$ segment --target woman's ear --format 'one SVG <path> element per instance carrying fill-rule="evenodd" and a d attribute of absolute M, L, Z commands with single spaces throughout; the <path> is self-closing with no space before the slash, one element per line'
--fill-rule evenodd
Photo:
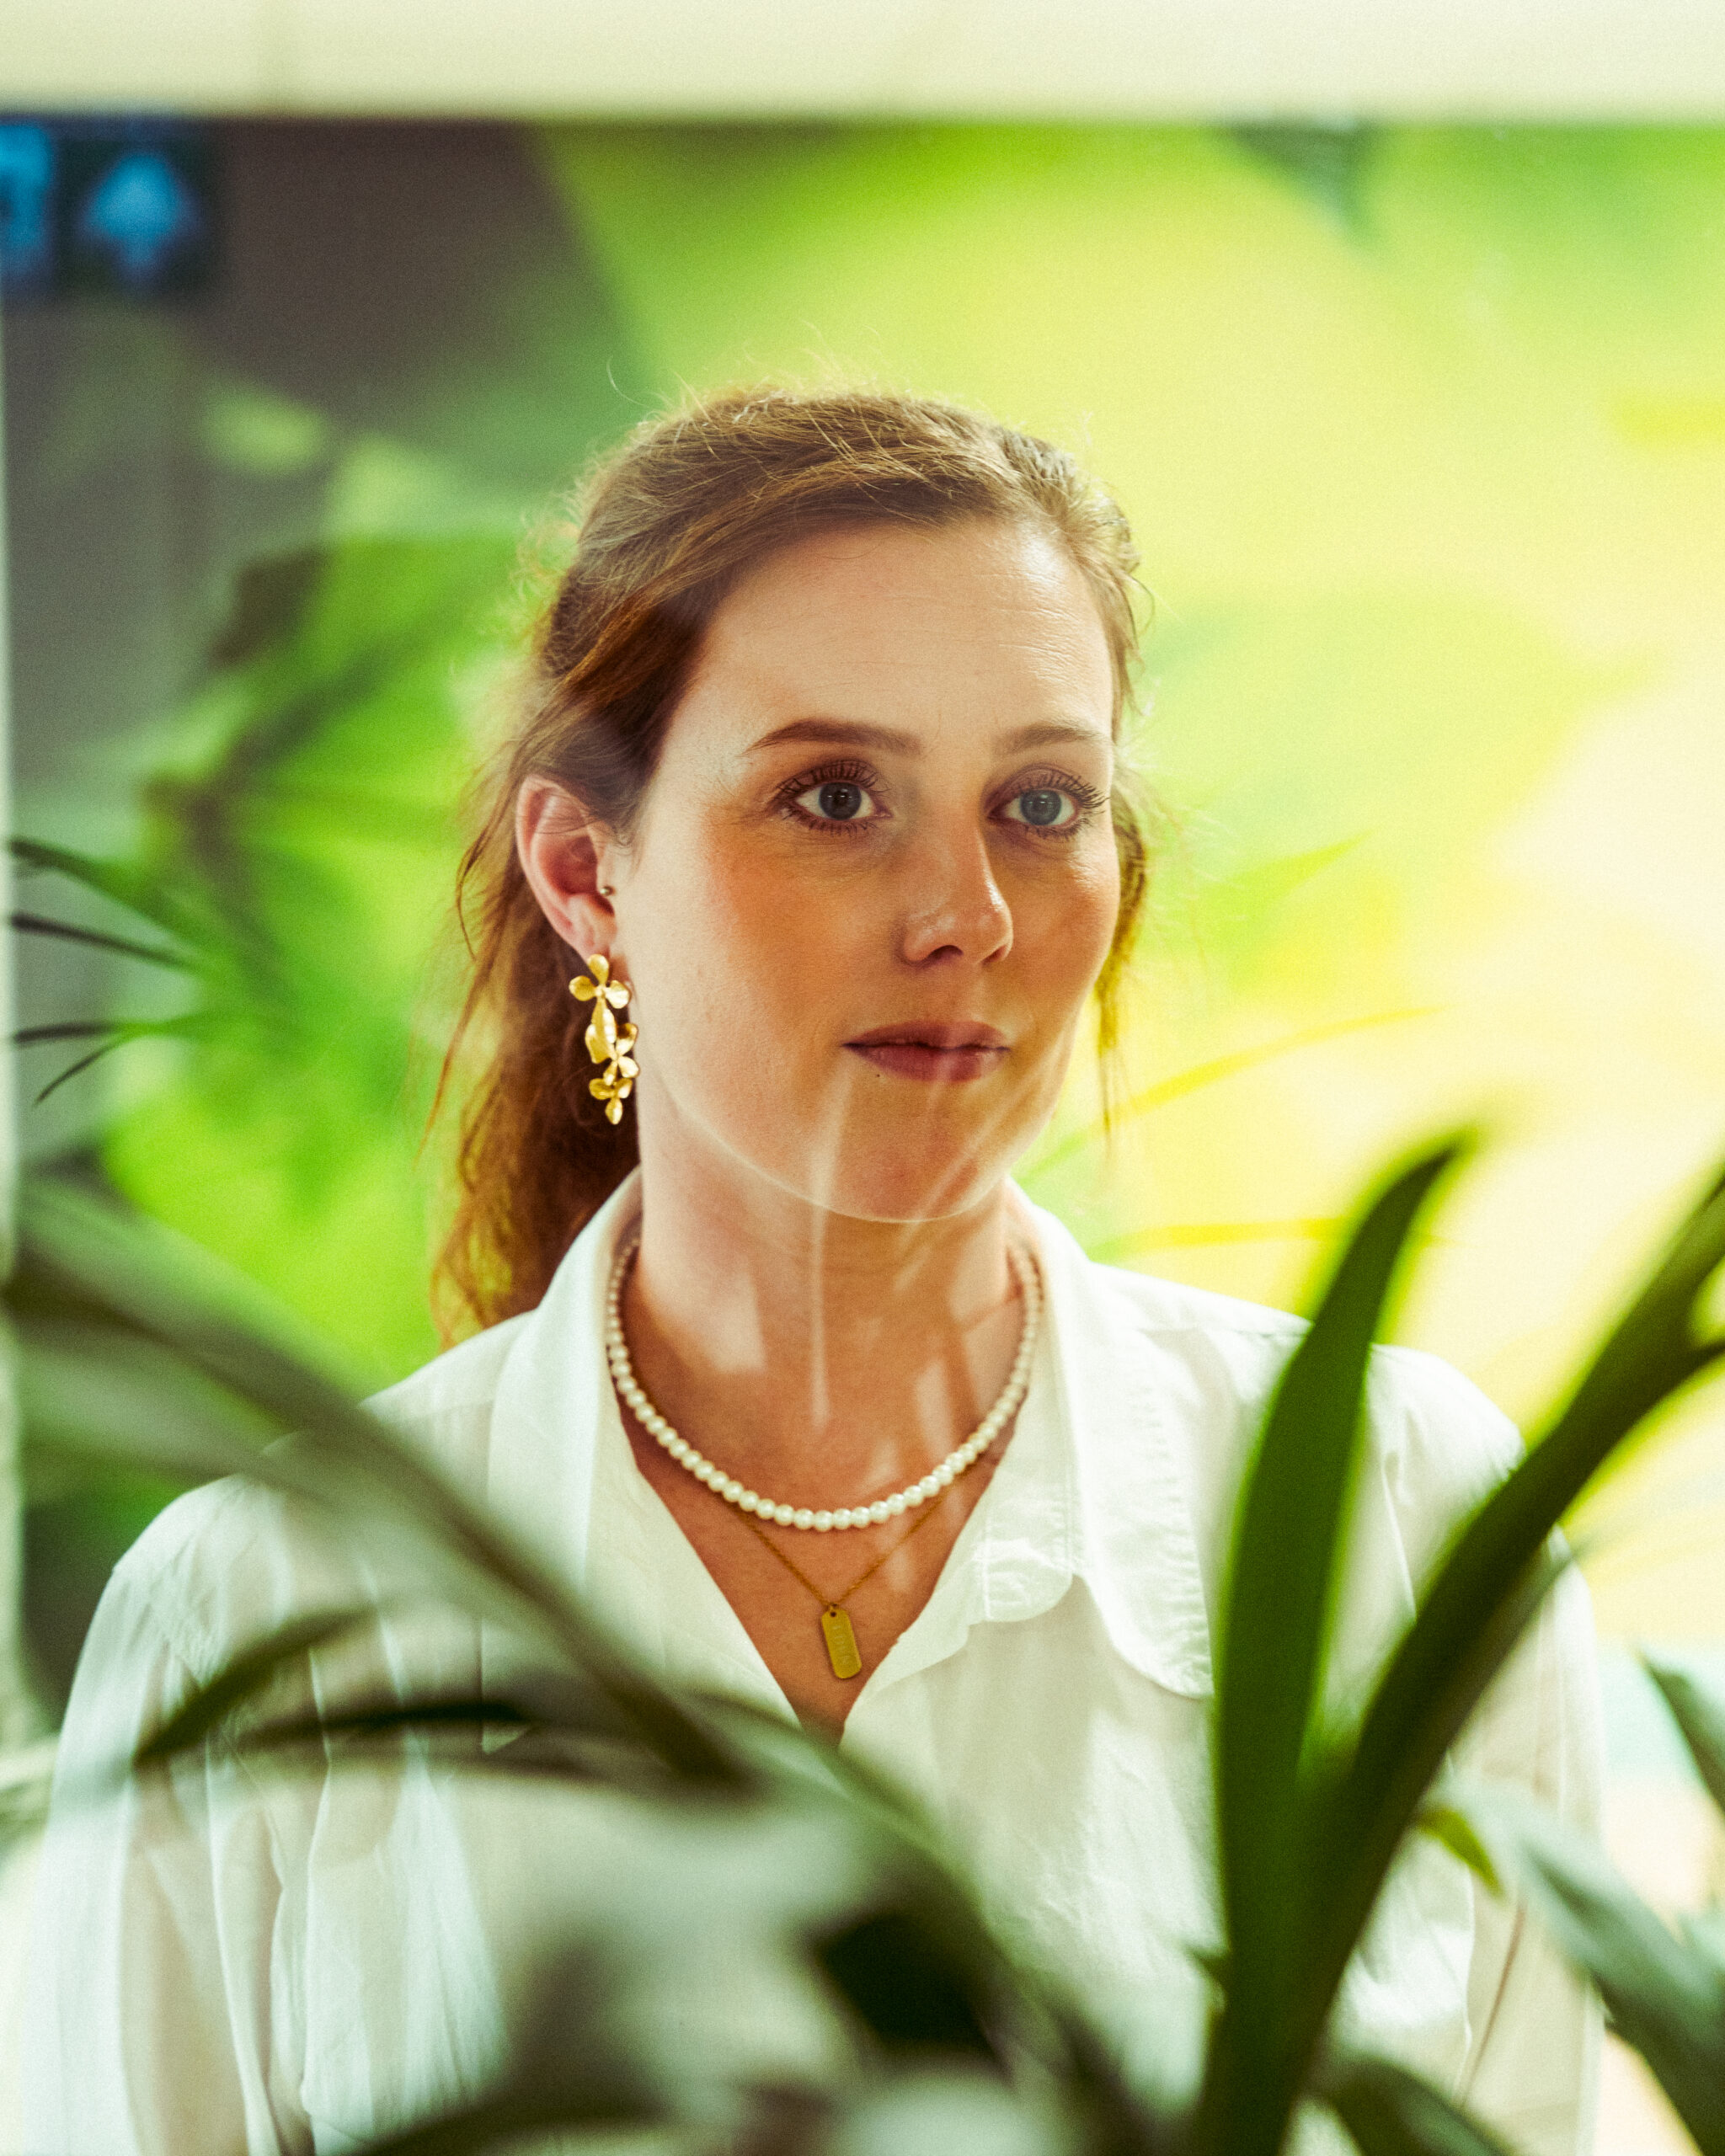
<path fill-rule="evenodd" d="M 611 900 L 617 842 L 608 828 L 595 820 L 572 794 L 553 781 L 536 778 L 524 782 L 516 798 L 515 845 L 527 881 L 545 916 L 558 937 L 583 958 L 612 950 L 617 928 Z"/>

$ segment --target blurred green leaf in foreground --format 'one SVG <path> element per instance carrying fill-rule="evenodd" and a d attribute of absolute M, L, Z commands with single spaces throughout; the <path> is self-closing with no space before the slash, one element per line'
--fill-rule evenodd
<path fill-rule="evenodd" d="M 1211 1996 L 1207 2029 L 1171 1999 L 1146 2000 L 1147 2073 L 1130 2081 L 1055 1972 L 1026 1968 L 994 1937 L 964 1873 L 908 1801 L 817 1736 L 723 1700 L 684 1694 L 649 1678 L 559 1580 L 351 1400 L 350 1389 L 163 1233 L 51 1187 L 30 1193 L 8 1297 L 30 1445 L 185 1481 L 237 1472 L 291 1494 L 409 1592 L 504 1625 L 528 1652 L 509 1698 L 305 1697 L 283 1681 L 368 1608 L 318 1611 L 237 1658 L 115 1773 L 148 1773 L 218 1732 L 246 1753 L 315 1772 L 390 1754 L 409 1731 L 467 1772 L 615 1790 L 657 1817 L 770 1835 L 800 1822 L 804 1860 L 825 1885 L 825 1914 L 782 1945 L 791 1970 L 841 2015 L 846 2055 L 819 2089 L 719 2085 L 632 2048 L 617 2009 L 624 1931 L 675 1941 L 647 1919 L 665 1877 L 650 1861 L 627 1886 L 616 1942 L 586 1940 L 526 1977 L 510 2072 L 478 2107 L 379 2145 L 428 2152 L 489 2148 L 531 2129 L 606 2136 L 629 2120 L 678 2128 L 686 2147 L 790 2152 L 1092 2152 L 1094 2156 L 1278 2156 L 1306 2103 L 1327 2104 L 1369 2156 L 1486 2156 L 1498 2143 L 1445 2095 L 1390 2061 L 1339 2053 L 1327 2038 L 1339 1980 L 1389 1867 L 1461 1726 L 1567 1560 L 1551 1530 L 1618 1444 L 1725 1352 L 1696 1316 L 1725 1251 L 1725 1182 L 1709 1186 L 1525 1460 L 1457 1531 L 1362 1716 L 1340 1728 L 1327 1719 L 1325 1673 L 1370 1351 L 1422 1210 L 1463 1149 L 1450 1143 L 1413 1161 L 1365 1209 L 1269 1406 L 1241 1504 L 1223 1620 L 1216 1790 L 1228 1951 L 1194 1985 Z M 1502 1790 L 1452 1796 L 1435 1828 L 1496 1887 L 1514 1886 L 1593 1982 L 1705 2152 L 1725 2152 L 1725 1958 L 1715 1924 L 1670 1933 L 1566 1832 Z M 1725 1785 L 1725 1706 L 1678 1671 L 1657 1675 L 1715 1799 Z M 747 1888 L 735 1832 L 710 1832 L 702 1895 L 679 1884 L 686 1920 L 716 1922 Z"/>

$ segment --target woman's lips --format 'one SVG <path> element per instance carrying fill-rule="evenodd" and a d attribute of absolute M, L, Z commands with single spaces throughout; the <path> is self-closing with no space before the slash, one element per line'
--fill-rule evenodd
<path fill-rule="evenodd" d="M 1008 1046 L 1005 1036 L 987 1025 L 911 1023 L 874 1029 L 847 1042 L 846 1047 L 884 1072 L 926 1081 L 967 1081 L 987 1076 L 1000 1068 Z"/>

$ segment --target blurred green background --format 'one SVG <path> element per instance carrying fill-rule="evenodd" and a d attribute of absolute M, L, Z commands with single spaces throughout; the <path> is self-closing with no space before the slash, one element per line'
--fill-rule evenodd
<path fill-rule="evenodd" d="M 420 1134 L 451 992 L 450 897 L 465 775 L 502 715 L 548 502 L 594 453 L 679 389 L 754 376 L 859 376 L 971 401 L 1075 447 L 1115 489 L 1136 526 L 1156 605 L 1138 752 L 1177 814 L 1133 994 L 1122 1129 L 1103 1145 L 1087 1071 L 1025 1177 L 1099 1255 L 1274 1302 L 1299 1299 L 1330 1223 L 1386 1153 L 1452 1119 L 1483 1116 L 1494 1144 L 1448 1214 L 1404 1333 L 1454 1358 L 1518 1414 L 1540 1402 L 1725 1133 L 1725 130 L 1113 126 L 554 127 L 241 123 L 222 127 L 226 267 L 212 293 L 172 309 L 81 300 L 13 310 L 6 323 L 19 829 L 68 857 L 24 878 L 20 905 L 147 945 L 165 963 L 31 935 L 20 953 L 24 1024 L 131 1020 L 139 1036 L 24 1111 L 26 1151 L 118 1187 L 277 1291 L 382 1382 L 434 1352 L 424 1291 L 439 1177 Z M 1608 1634 L 1725 1635 L 1718 1409 L 1621 1473 L 1594 1513 L 1590 1569 Z M 159 1492 L 107 1497 L 38 1489 L 29 1543 L 38 1636 L 70 1637 L 92 1584 Z M 91 1036 L 27 1051 L 25 1101 L 98 1043 Z"/>

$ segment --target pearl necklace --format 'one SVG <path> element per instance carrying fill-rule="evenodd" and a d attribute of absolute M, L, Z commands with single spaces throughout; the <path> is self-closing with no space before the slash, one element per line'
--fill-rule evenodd
<path fill-rule="evenodd" d="M 764 1497 L 718 1467 L 684 1439 L 649 1400 L 633 1374 L 621 1318 L 622 1288 L 640 1239 L 638 1235 L 623 1246 L 612 1272 L 606 1306 L 606 1349 L 616 1390 L 642 1425 L 671 1458 L 724 1501 L 745 1513 L 782 1526 L 824 1533 L 883 1524 L 940 1495 L 991 1447 L 1016 1414 L 1028 1390 L 1041 1310 L 1041 1284 L 1033 1261 L 1012 1251 L 1008 1254 L 1024 1300 L 1024 1318 L 1018 1349 L 1005 1388 L 975 1433 L 921 1481 L 896 1494 L 869 1504 L 829 1511 L 796 1508 Z"/>

